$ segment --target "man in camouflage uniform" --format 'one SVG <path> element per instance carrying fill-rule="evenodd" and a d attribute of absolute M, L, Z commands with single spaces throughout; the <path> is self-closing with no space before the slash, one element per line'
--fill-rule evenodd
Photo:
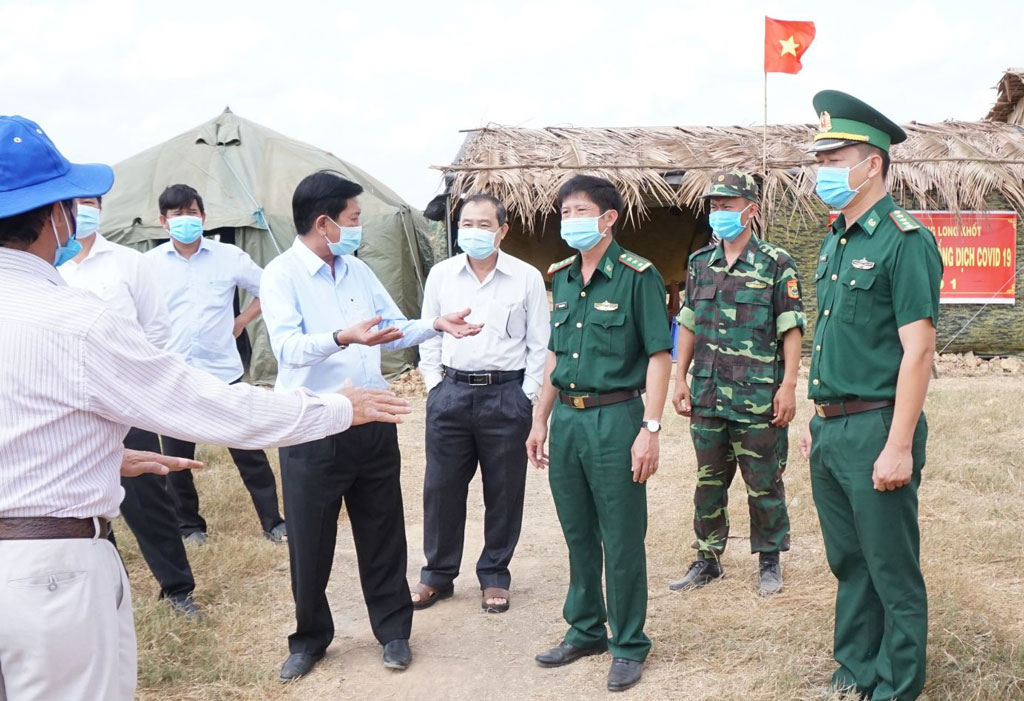
<path fill-rule="evenodd" d="M 795 393 L 802 335 L 805 322 L 794 260 L 783 249 L 754 237 L 751 225 L 758 212 L 758 186 L 750 175 L 733 169 L 716 173 L 706 197 L 710 202 L 710 223 L 719 241 L 696 252 L 690 257 L 684 303 L 679 315 L 678 363 L 673 403 L 678 414 L 692 416 L 691 429 L 698 464 L 694 524 L 698 557 L 681 580 L 669 584 L 672 590 L 697 589 L 723 574 L 720 561 L 730 529 L 727 510 L 728 490 L 738 466 L 747 487 L 752 551 L 760 554 L 759 594 L 767 596 L 782 591 L 779 553 L 789 549 L 789 524 L 782 478 L 787 462 L 788 445 L 787 428 L 795 413 Z M 686 372 L 692 358 L 693 389 L 687 387 Z"/>

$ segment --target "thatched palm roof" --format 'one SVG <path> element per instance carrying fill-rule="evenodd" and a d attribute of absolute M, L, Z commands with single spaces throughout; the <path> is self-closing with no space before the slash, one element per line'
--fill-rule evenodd
<path fill-rule="evenodd" d="M 762 171 L 762 130 L 758 127 L 548 128 L 534 129 L 490 125 L 470 132 L 454 164 L 437 167 L 448 175 L 452 195 L 487 190 L 502 199 L 527 230 L 532 230 L 536 216 L 552 214 L 558 187 L 568 178 L 582 172 L 608 178 L 621 189 L 632 217 L 643 217 L 650 206 L 697 206 L 716 169 L 737 167 L 759 175 Z M 988 196 L 997 193 L 1019 211 L 1024 211 L 1024 127 L 992 121 L 970 122 L 949 121 L 936 124 L 907 124 L 908 140 L 892 149 L 891 189 L 913 197 L 920 207 L 959 210 L 984 209 Z M 767 175 L 764 181 L 765 204 L 791 202 L 795 210 L 810 213 L 817 204 L 813 198 L 814 178 L 813 160 L 801 150 L 814 136 L 816 128 L 806 124 L 769 126 L 767 144 Z"/>
<path fill-rule="evenodd" d="M 989 120 L 1019 125 L 1024 125 L 1024 68 L 1009 68 L 1004 74 L 996 88 L 998 94 L 996 103 L 985 118 Z"/>

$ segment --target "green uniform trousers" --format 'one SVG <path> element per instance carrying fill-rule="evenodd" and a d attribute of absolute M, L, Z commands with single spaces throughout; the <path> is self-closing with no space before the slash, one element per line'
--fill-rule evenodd
<path fill-rule="evenodd" d="M 691 421 L 691 431 L 698 467 L 698 475 L 694 498 L 694 528 L 697 540 L 695 546 L 706 559 L 718 559 L 725 550 L 729 531 L 728 492 L 738 466 L 746 485 L 750 518 L 750 545 L 752 553 L 785 551 L 789 549 L 790 529 L 783 479 L 788 453 L 788 435 L 786 429 L 766 423 L 743 423 L 716 417 L 694 416 Z"/>
<path fill-rule="evenodd" d="M 834 687 L 855 687 L 875 701 L 894 699 L 909 701 L 921 693 L 925 677 L 927 630 L 927 596 L 919 561 L 918 490 L 925 458 L 927 422 L 921 415 L 912 441 L 913 471 L 910 484 L 890 492 L 875 491 L 872 480 L 873 465 L 886 443 L 894 408 L 887 408 L 827 419 L 815 416 L 811 421 L 812 445 L 810 460 L 812 491 L 821 524 L 828 565 L 838 581 L 835 611 L 834 656 L 840 666 L 831 680 Z"/>
<path fill-rule="evenodd" d="M 647 521 L 646 485 L 633 482 L 630 451 L 643 419 L 644 404 L 638 399 L 579 411 L 556 401 L 551 424 L 549 477 L 553 498 L 569 551 L 570 581 L 562 616 L 571 627 L 563 641 L 582 648 L 608 643 L 613 657 L 644 661 L 652 644 L 643 631 L 648 597 L 645 544 Z M 607 610 L 602 589 L 602 559 L 607 590 Z M 611 631 L 610 641 L 604 622 L 608 621 Z"/>

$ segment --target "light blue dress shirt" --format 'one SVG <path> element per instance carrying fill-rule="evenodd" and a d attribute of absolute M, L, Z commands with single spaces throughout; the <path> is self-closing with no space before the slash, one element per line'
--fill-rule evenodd
<path fill-rule="evenodd" d="M 276 390 L 288 390 L 305 387 L 317 393 L 337 392 L 349 378 L 355 386 L 383 388 L 388 386 L 380 371 L 380 346 L 351 345 L 344 349 L 338 348 L 333 333 L 379 315 L 383 318 L 380 327 L 395 326 L 405 334 L 398 341 L 382 346 L 387 349 L 399 349 L 416 345 L 441 334 L 433 328 L 434 319 L 410 320 L 405 317 L 370 268 L 362 261 L 351 255 L 335 257 L 333 278 L 327 264 L 296 237 L 291 248 L 270 262 L 263 273 L 260 295 L 262 311 L 278 367 Z"/>
<path fill-rule="evenodd" d="M 169 241 L 145 253 L 154 278 L 166 301 L 171 329 L 171 338 L 165 350 L 181 354 L 190 366 L 204 370 L 225 382 L 233 382 L 242 376 L 243 368 L 233 333 L 235 316 L 233 304 L 237 286 L 258 297 L 262 271 L 243 250 L 235 246 L 204 237 L 198 250 L 188 260 L 180 255 Z"/>

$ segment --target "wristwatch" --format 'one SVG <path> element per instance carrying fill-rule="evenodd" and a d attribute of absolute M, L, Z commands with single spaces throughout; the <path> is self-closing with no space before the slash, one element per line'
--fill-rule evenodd
<path fill-rule="evenodd" d="M 658 433 L 661 429 L 661 423 L 658 421 L 653 419 L 643 420 L 641 426 L 652 433 Z"/>
<path fill-rule="evenodd" d="M 339 335 L 342 331 L 340 330 L 333 332 L 333 338 L 334 342 L 338 345 L 339 349 L 342 350 L 347 348 L 349 344 L 344 344 L 340 343 L 339 339 Z"/>

